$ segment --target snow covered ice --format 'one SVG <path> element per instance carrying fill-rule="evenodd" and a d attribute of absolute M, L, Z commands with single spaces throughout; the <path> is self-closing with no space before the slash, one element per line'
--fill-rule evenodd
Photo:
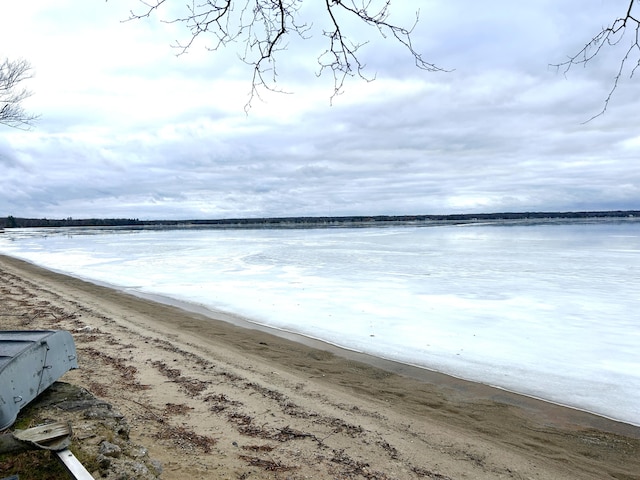
<path fill-rule="evenodd" d="M 0 252 L 85 279 L 107 283 L 129 291 L 163 296 L 241 315 L 256 323 L 313 337 L 346 348 L 455 375 L 640 425 L 640 221 L 602 221 L 593 223 L 507 224 L 341 229 L 277 229 L 243 230 L 199 229 L 165 230 L 66 229 L 8 229 L 0 239 Z"/>

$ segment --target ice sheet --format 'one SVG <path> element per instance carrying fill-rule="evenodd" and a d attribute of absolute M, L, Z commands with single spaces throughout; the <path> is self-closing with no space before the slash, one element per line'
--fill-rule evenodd
<path fill-rule="evenodd" d="M 351 349 L 456 375 L 589 411 L 634 424 L 640 424 L 640 275 L 640 222 L 603 222 L 590 224 L 518 225 L 483 225 L 347 229 L 269 230 L 167 230 L 163 231 L 81 230 L 9 230 L 0 239 L 0 251 L 53 269 L 143 292 L 161 295 L 243 315 L 258 323 L 302 334 Z"/>

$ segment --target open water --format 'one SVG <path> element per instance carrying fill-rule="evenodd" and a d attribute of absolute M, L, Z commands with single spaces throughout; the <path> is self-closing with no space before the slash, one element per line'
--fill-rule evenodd
<path fill-rule="evenodd" d="M 160 230 L 92 229 L 7 229 L 0 237 L 0 253 L 22 258 L 42 266 L 137 293 L 163 296 L 243 316 L 255 323 L 316 338 L 346 348 L 455 375 L 592 412 L 640 426 L 640 222 L 631 220 L 593 222 L 503 223 L 414 227 L 307 229 L 184 229 Z"/>

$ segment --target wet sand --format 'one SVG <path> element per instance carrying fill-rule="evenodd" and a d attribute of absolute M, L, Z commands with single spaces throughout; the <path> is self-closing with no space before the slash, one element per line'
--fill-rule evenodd
<path fill-rule="evenodd" d="M 65 375 L 62 380 L 84 387 L 114 405 L 128 417 L 132 439 L 148 448 L 150 455 L 164 465 L 163 479 L 240 478 L 495 479 L 625 479 L 640 478 L 640 428 L 433 372 L 341 350 L 332 346 L 293 336 L 277 336 L 265 329 L 248 328 L 242 320 L 222 313 L 187 310 L 52 272 L 12 258 L 0 256 L 0 320 L 2 329 L 65 329 L 72 332 L 78 349 L 80 368 Z"/>

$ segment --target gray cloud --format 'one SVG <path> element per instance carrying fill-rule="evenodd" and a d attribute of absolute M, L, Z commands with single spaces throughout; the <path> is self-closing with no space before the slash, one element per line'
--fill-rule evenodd
<path fill-rule="evenodd" d="M 47 217 L 123 216 L 142 218 L 202 218 L 256 216 L 442 213 L 456 212 L 638 208 L 640 138 L 636 129 L 639 107 L 632 82 L 624 79 L 606 115 L 582 124 L 602 107 L 618 63 L 608 53 L 591 67 L 559 74 L 546 66 L 579 49 L 602 25 L 625 8 L 613 2 L 536 2 L 524 5 L 511 2 L 432 2 L 421 10 L 421 21 L 415 31 L 415 45 L 437 64 L 456 69 L 449 73 L 428 74 L 417 70 L 402 48 L 377 38 L 361 51 L 376 80 L 370 83 L 350 79 L 343 94 L 330 103 L 331 84 L 328 78 L 315 78 L 318 38 L 307 44 L 291 44 L 289 63 L 279 63 L 283 89 L 295 92 L 290 95 L 265 92 L 246 117 L 243 109 L 249 89 L 249 77 L 233 51 L 209 53 L 202 46 L 185 57 L 175 58 L 168 45 L 178 32 L 157 22 L 120 23 L 127 10 L 119 3 L 96 6 L 70 0 L 64 6 L 14 5 L 0 23 L 0 42 L 20 46 L 2 54 L 29 58 L 39 74 L 28 106 L 44 115 L 38 127 L 31 132 L 0 130 L 0 165 L 5 185 L 0 193 L 0 215 Z M 23 17 L 29 36 L 6 22 Z M 391 6 L 409 20 L 414 13 L 399 3 Z M 368 35 L 356 24 L 354 34 Z"/>

